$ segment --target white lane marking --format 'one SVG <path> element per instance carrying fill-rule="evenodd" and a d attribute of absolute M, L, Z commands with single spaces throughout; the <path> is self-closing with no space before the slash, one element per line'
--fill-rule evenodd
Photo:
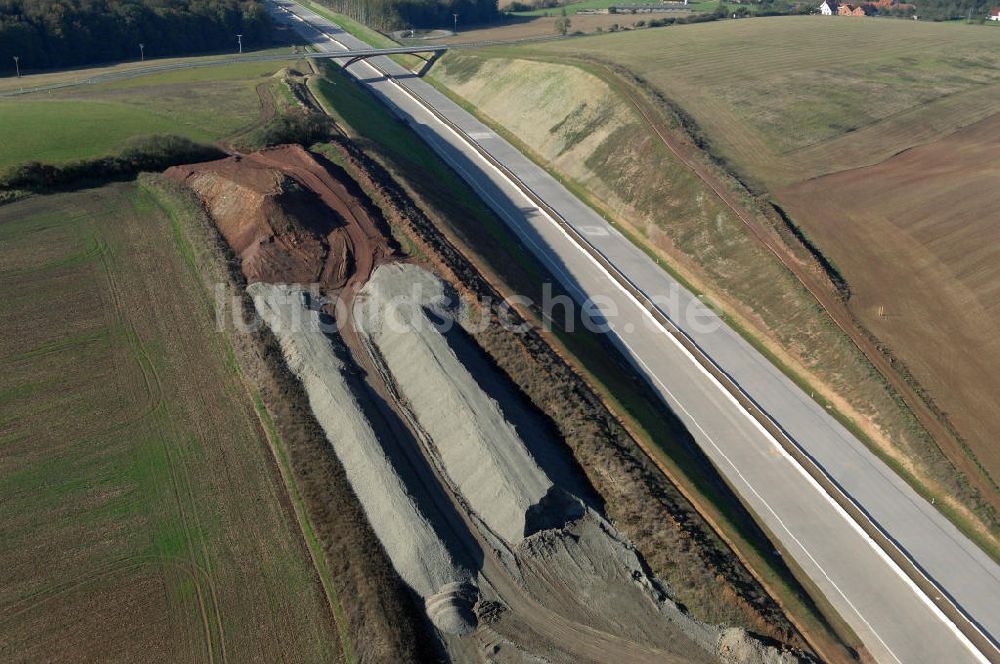
<path fill-rule="evenodd" d="M 593 237 L 608 236 L 609 232 L 607 229 L 601 226 L 593 225 L 581 225 L 577 227 L 583 234 Z"/>
<path fill-rule="evenodd" d="M 683 354 L 719 389 L 772 445 L 834 509 L 869 545 L 876 553 L 903 581 L 979 662 L 990 664 L 985 657 L 956 626 L 916 585 L 860 526 L 778 442 L 692 354 L 625 288 L 559 224 L 530 198 L 502 171 L 473 148 L 475 158 L 491 168 L 539 213 L 545 217 L 579 251 L 610 279 L 614 286 L 627 296 Z M 839 587 L 732 461 L 707 433 L 678 399 L 651 370 L 619 333 L 618 338 L 666 394 L 675 402 L 757 498 L 829 582 L 896 662 L 902 663 L 856 606 Z M 366 66 L 413 101 L 435 121 L 468 145 L 469 141 L 425 107 L 423 103 L 390 76 L 363 60 L 358 63 Z M 446 158 L 454 169 L 462 173 L 468 183 L 478 189 L 481 196 L 490 200 L 496 209 L 503 210 L 516 233 L 518 224 L 495 199 L 476 184 L 476 180 L 462 167 Z M 571 275 L 553 261 L 530 237 L 522 235 L 522 239 L 530 243 L 550 267 L 572 281 Z M 344 50 L 351 50 L 339 41 L 333 40 Z M 587 297 L 579 288 L 574 287 L 582 296 Z"/>

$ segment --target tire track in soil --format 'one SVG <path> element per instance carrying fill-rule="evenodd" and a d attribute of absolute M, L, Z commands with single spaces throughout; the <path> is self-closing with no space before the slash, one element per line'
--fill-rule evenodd
<path fill-rule="evenodd" d="M 190 560 L 180 557 L 149 554 L 138 554 L 119 559 L 106 564 L 87 574 L 79 575 L 76 579 L 53 586 L 25 596 L 9 607 L 0 623 L 1 627 L 51 601 L 74 591 L 82 587 L 122 572 L 140 569 L 145 566 L 153 564 L 175 564 L 184 575 L 192 576 L 192 571 L 188 567 Z M 198 572 L 205 574 L 199 567 Z M 26 603 L 24 606 L 17 606 Z"/>
<path fill-rule="evenodd" d="M 238 130 L 231 135 L 217 141 L 217 145 L 224 150 L 231 153 L 236 151 L 232 143 L 248 135 L 255 130 L 262 128 L 276 116 L 276 102 L 271 87 L 273 80 L 268 80 L 257 85 L 255 89 L 260 105 L 259 117 L 254 122 Z"/>
<path fill-rule="evenodd" d="M 200 543 L 201 555 L 201 562 L 200 566 L 195 560 L 196 552 L 192 550 L 192 564 L 197 571 L 201 573 L 203 580 L 209 591 L 211 613 L 214 614 L 221 657 L 223 662 L 228 662 L 228 656 L 225 631 L 223 625 L 221 607 L 212 569 L 212 558 L 209 552 L 207 540 L 202 534 L 207 531 L 203 528 L 199 503 L 194 494 L 191 479 L 193 475 L 189 468 L 188 460 L 181 454 L 178 459 L 181 470 L 180 476 L 186 490 L 190 518 L 194 523 L 194 533 L 199 534 L 196 538 L 197 542 L 192 541 L 192 548 Z M 175 424 L 175 419 L 169 418 L 170 428 L 175 434 L 178 439 L 183 433 Z M 167 269 L 164 265 L 160 265 L 160 270 Z M 186 532 L 191 533 L 190 529 L 185 525 Z M 151 270 L 146 274 L 159 273 Z M 178 318 L 175 312 L 174 317 Z"/>
<path fill-rule="evenodd" d="M 128 313 L 115 270 L 114 251 L 109 243 L 107 249 L 101 256 L 109 292 L 118 322 L 123 328 L 144 382 L 149 401 L 154 405 L 146 414 L 147 418 L 163 422 L 171 422 L 165 401 L 162 381 Z M 172 492 L 184 535 L 188 553 L 187 564 L 191 567 L 188 571 L 195 589 L 204 636 L 207 660 L 211 664 L 215 663 L 214 642 L 205 592 L 199 579 L 208 577 L 207 573 L 197 564 L 190 524 L 179 484 L 176 459 L 171 453 L 170 447 L 162 431 L 158 438 L 168 466 Z M 192 499 L 188 482 L 188 496 Z M 214 613 L 218 614 L 217 604 Z"/>

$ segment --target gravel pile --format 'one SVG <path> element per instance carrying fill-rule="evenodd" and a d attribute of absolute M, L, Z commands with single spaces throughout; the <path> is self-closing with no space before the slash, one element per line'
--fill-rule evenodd
<path fill-rule="evenodd" d="M 308 308 L 305 291 L 298 287 L 260 283 L 247 287 L 257 310 L 279 341 L 288 366 L 304 385 L 312 410 L 345 469 L 346 474 L 376 534 L 403 580 L 424 599 L 429 617 L 438 628 L 447 633 L 462 634 L 473 631 L 477 622 L 472 608 L 478 596 L 473 573 L 458 564 L 418 506 L 386 454 L 344 377 L 344 364 L 336 355 L 330 340 L 321 330 L 319 313 Z"/>
<path fill-rule="evenodd" d="M 567 499 L 534 461 L 513 425 L 506 419 L 498 403 L 483 390 L 448 341 L 447 334 L 458 334 L 457 330 L 444 333 L 433 322 L 447 317 L 445 285 L 438 277 L 414 265 L 389 264 L 378 267 L 355 299 L 354 320 L 358 331 L 383 362 L 449 478 L 469 506 L 492 531 L 512 546 L 537 529 L 556 526 L 580 504 L 574 499 Z"/>

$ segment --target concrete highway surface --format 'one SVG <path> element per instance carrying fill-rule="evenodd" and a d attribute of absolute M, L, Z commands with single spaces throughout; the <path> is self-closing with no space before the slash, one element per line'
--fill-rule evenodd
<path fill-rule="evenodd" d="M 1000 568 L 821 407 L 612 226 L 501 137 L 428 84 L 385 56 L 351 64 L 348 72 L 366 85 L 464 178 L 578 300 L 598 303 L 615 342 L 679 417 L 718 468 L 880 662 L 965 662 L 1000 661 Z M 326 53 L 370 47 L 312 11 L 284 0 L 269 5 L 280 20 L 290 21 L 313 46 Z M 861 521 L 885 536 L 898 564 L 841 505 L 845 495 L 862 514 Z M 914 574 L 938 590 L 925 593 L 912 581 Z M 809 460 L 804 464 L 788 452 L 788 443 Z M 643 305 L 643 297 L 656 301 L 656 316 Z M 754 403 L 759 417 L 753 415 L 740 400 Z M 761 412 L 772 426 L 761 424 Z"/>

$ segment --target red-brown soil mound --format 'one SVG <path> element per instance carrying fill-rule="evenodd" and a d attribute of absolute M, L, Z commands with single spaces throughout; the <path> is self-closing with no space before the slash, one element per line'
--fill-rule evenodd
<path fill-rule="evenodd" d="M 356 192 L 345 174 L 336 175 L 300 146 L 282 146 L 243 156 L 236 156 L 217 161 L 170 168 L 165 175 L 187 185 L 199 195 L 225 239 L 242 260 L 242 269 L 249 282 L 318 284 L 325 289 L 340 289 L 352 282 L 355 286 L 365 281 L 378 261 L 392 254 L 384 227 L 377 214 Z"/>

